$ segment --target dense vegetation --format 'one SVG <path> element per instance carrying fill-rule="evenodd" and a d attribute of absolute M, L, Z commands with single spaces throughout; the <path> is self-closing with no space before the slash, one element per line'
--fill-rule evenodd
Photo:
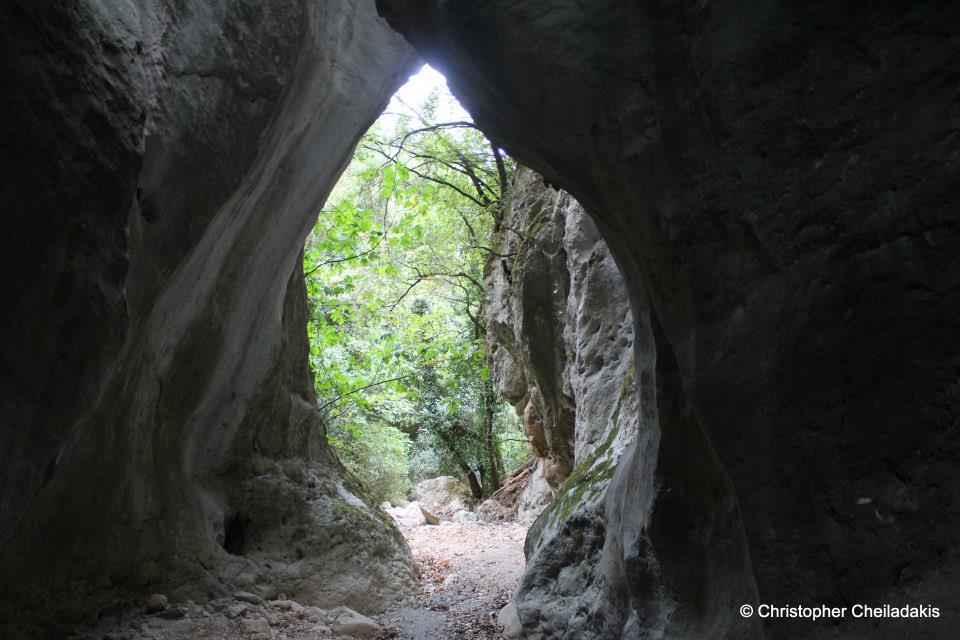
<path fill-rule="evenodd" d="M 355 156 L 320 216 L 305 246 L 304 264 L 310 307 L 311 364 L 329 441 L 343 461 L 379 500 L 402 501 L 412 482 L 443 474 L 460 476 L 477 498 L 489 495 L 529 453 L 514 413 L 494 393 L 487 366 L 483 271 L 513 172 L 513 162 L 481 133 L 461 111 L 455 121 L 441 117 L 460 110 L 445 88 L 437 88 L 419 105 L 400 104 L 380 118 L 358 145 Z"/>

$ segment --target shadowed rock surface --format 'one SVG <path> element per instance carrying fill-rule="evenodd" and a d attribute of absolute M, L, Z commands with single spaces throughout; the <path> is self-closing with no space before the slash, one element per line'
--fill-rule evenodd
<path fill-rule="evenodd" d="M 844 637 L 950 637 L 952 624 L 944 620 L 896 626 L 848 621 L 838 628 L 813 626 L 808 621 L 744 622 L 735 611 L 741 602 L 938 602 L 946 619 L 957 620 L 958 595 L 944 588 L 956 575 L 960 485 L 956 481 L 960 336 L 956 329 L 958 302 L 958 78 L 954 63 L 960 40 L 942 26 L 958 21 L 958 7 L 936 4 L 901 8 L 842 4 L 819 8 L 783 2 L 675 3 L 500 1 L 480 5 L 422 0 L 379 0 L 380 11 L 449 79 L 451 87 L 482 127 L 515 157 L 571 192 L 590 211 L 624 273 L 635 317 L 641 436 L 616 469 L 593 543 L 600 549 L 598 597 L 576 617 L 562 622 L 520 606 L 523 625 L 563 637 Z M 559 580 L 562 562 L 542 580 Z"/>
<path fill-rule="evenodd" d="M 5 304 L 0 379 L 0 636 L 21 637 L 36 619 L 50 629 L 96 618 L 100 610 L 156 591 L 203 600 L 240 587 L 270 597 L 281 591 L 302 601 L 377 611 L 411 582 L 409 551 L 387 516 L 366 500 L 327 448 L 307 364 L 306 305 L 298 255 L 318 210 L 349 158 L 354 144 L 413 66 L 416 56 L 367 3 L 239 2 L 190 3 L 147 1 L 132 3 L 7 3 L 2 11 L 3 142 L 3 297 Z"/>
<path fill-rule="evenodd" d="M 623 273 L 633 315 L 640 429 L 618 463 L 599 506 L 526 573 L 517 598 L 520 622 L 532 638 L 953 638 L 960 613 L 958 435 L 960 408 L 960 242 L 957 234 L 960 143 L 957 4 L 878 5 L 740 1 L 715 3 L 546 0 L 378 0 L 379 11 L 438 69 L 479 124 L 512 155 L 576 197 L 593 218 Z M 174 599 L 271 588 L 367 610 L 410 580 L 407 550 L 377 508 L 367 504 L 323 443 L 304 357 L 303 293 L 296 260 L 314 216 L 362 133 L 415 62 L 412 49 L 375 16 L 372 2 L 131 2 L 7 3 L 0 9 L 3 159 L 0 186 L 4 316 L 0 392 L 0 636 L 18 638 L 37 617 L 50 629 L 162 589 Z M 846 621 L 836 626 L 739 618 L 741 602 L 926 604 L 941 607 L 937 622 Z M 557 457 L 574 473 L 578 440 L 567 416 L 551 440 Z"/>

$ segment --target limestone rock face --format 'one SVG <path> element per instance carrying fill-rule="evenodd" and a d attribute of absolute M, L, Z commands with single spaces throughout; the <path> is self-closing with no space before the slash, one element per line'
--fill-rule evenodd
<path fill-rule="evenodd" d="M 737 610 L 743 602 L 938 602 L 951 616 L 960 611 L 960 594 L 950 586 L 960 571 L 960 484 L 957 480 L 960 349 L 960 260 L 956 61 L 960 42 L 944 25 L 960 21 L 960 6 L 943 2 L 906 7 L 747 1 L 732 3 L 512 0 L 472 3 L 431 0 L 377 0 L 380 11 L 437 68 L 483 129 L 514 156 L 575 196 L 592 216 L 622 270 L 634 316 L 635 373 L 640 420 L 637 436 L 614 468 L 601 507 L 566 544 L 530 567 L 517 595 L 519 621 L 531 637 L 625 638 L 951 638 L 955 631 L 943 618 L 909 625 L 815 626 L 806 621 L 742 619 Z M 570 422 L 547 417 L 543 440 L 576 449 Z M 549 279 L 540 294 L 547 313 L 560 309 Z M 559 371 L 557 350 L 547 351 L 547 366 Z M 530 415 L 531 431 L 544 416 Z"/>
<path fill-rule="evenodd" d="M 527 540 L 528 579 L 519 595 L 528 616 L 536 608 L 538 617 L 561 624 L 600 595 L 591 588 L 599 555 L 581 546 L 584 536 L 595 537 L 596 522 L 602 520 L 603 502 L 614 468 L 637 434 L 640 420 L 638 390 L 634 374 L 633 323 L 625 283 L 606 245 L 587 213 L 571 195 L 548 186 L 540 175 L 521 166 L 513 184 L 509 206 L 500 229 L 495 258 L 487 265 L 486 282 L 492 377 L 499 393 L 515 406 L 539 455 L 516 502 L 517 521 L 533 525 Z M 556 583 L 532 579 L 558 564 L 565 564 L 565 583 L 558 591 Z M 548 351 L 557 355 L 557 365 L 546 378 L 536 354 Z M 559 415 L 548 408 L 559 404 L 568 407 L 572 426 L 556 426 Z M 554 305 L 540 305 L 545 287 L 553 292 Z M 555 434 L 568 430 L 567 439 L 558 445 Z M 538 416 L 535 429 L 530 427 L 530 414 Z M 542 345 L 547 339 L 555 342 L 548 350 Z"/>
<path fill-rule="evenodd" d="M 639 428 L 618 460 L 606 459 L 594 424 L 578 438 L 576 394 L 560 322 L 586 338 L 589 312 L 572 324 L 566 310 L 564 234 L 544 227 L 529 299 L 550 321 L 522 347 L 537 358 L 498 364 L 501 391 L 519 403 L 537 450 L 577 492 L 562 490 L 529 536 L 531 564 L 517 594 L 510 634 L 559 638 L 953 639 L 960 610 L 960 486 L 955 469 L 960 453 L 960 267 L 957 73 L 958 3 L 651 2 L 548 0 L 377 0 L 378 10 L 437 68 L 483 129 L 514 156 L 575 196 L 592 218 L 621 269 L 632 311 Z M 65 625 L 128 599 L 139 606 L 151 592 L 195 600 L 241 589 L 266 598 L 274 588 L 365 608 L 410 577 L 404 545 L 329 453 L 314 412 L 303 335 L 303 285 L 296 273 L 301 242 L 355 142 L 411 67 L 413 51 L 376 17 L 371 2 L 117 0 L 113 2 L 7 2 L 0 7 L 2 159 L 0 417 L 0 637 L 27 637 L 32 621 Z M 741 602 L 775 603 L 931 603 L 943 612 L 937 621 L 827 625 L 739 617 Z"/>
<path fill-rule="evenodd" d="M 361 610 L 377 609 L 412 580 L 407 549 L 387 517 L 368 501 L 327 449 L 307 364 L 305 295 L 298 257 L 304 238 L 360 136 L 416 62 L 410 47 L 376 15 L 372 3 L 250 2 L 229 0 L 195 3 L 144 0 L 114 3 L 7 3 L 0 11 L 4 159 L 2 177 L 3 344 L 0 360 L 0 637 L 20 638 L 33 621 L 61 625 L 95 617 L 100 609 L 162 591 L 174 598 L 208 598 L 240 588 L 265 596 L 281 590 L 305 602 L 342 603 Z"/>
<path fill-rule="evenodd" d="M 571 195 L 548 186 L 540 175 L 520 166 L 491 257 L 485 272 L 486 308 L 492 381 L 499 394 L 514 406 L 537 458 L 515 503 L 517 521 L 531 525 L 557 494 L 570 472 L 599 446 L 616 459 L 636 434 L 638 422 L 638 398 L 633 378 L 633 325 L 627 293 L 621 275 L 597 229 L 579 203 Z M 602 478 L 594 498 L 602 496 L 608 478 Z"/>
<path fill-rule="evenodd" d="M 492 376 L 497 392 L 515 407 L 538 454 L 546 460 L 541 470 L 534 473 L 557 485 L 566 477 L 572 465 L 583 460 L 615 434 L 619 450 L 634 437 L 637 427 L 638 400 L 633 377 L 633 323 L 626 289 L 620 272 L 598 230 L 580 204 L 570 194 L 548 186 L 540 175 L 521 166 L 512 188 L 510 202 L 498 235 L 497 254 L 488 262 L 485 279 Z M 552 353 L 557 366 L 545 368 L 539 354 Z M 549 306 L 541 304 L 544 290 L 549 290 L 554 300 Z M 551 410 L 557 406 L 565 407 L 564 411 Z"/>
<path fill-rule="evenodd" d="M 516 521 L 528 526 L 534 523 L 539 516 L 554 497 L 561 480 L 556 473 L 552 473 L 550 468 L 551 462 L 548 458 L 538 457 L 517 498 Z"/>

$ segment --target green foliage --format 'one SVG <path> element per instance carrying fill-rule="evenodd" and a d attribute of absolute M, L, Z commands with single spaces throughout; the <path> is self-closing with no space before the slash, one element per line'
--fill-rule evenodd
<path fill-rule="evenodd" d="M 508 474 L 519 467 L 530 458 L 532 454 L 530 446 L 524 435 L 519 417 L 510 407 L 502 407 L 497 417 L 498 423 L 497 431 L 501 439 L 501 453 L 505 473 Z"/>
<path fill-rule="evenodd" d="M 492 234 L 499 221 L 513 163 L 468 122 L 438 123 L 431 118 L 452 96 L 436 94 L 427 99 L 419 112 L 395 118 L 381 118 L 361 141 L 354 158 L 323 211 L 303 250 L 310 314 L 310 362 L 329 441 L 344 461 L 378 498 L 396 501 L 405 492 L 411 477 L 418 481 L 427 474 L 452 473 L 473 481 L 488 495 L 521 455 L 521 445 L 510 442 L 508 464 L 501 456 L 501 437 L 517 437 L 516 420 L 504 419 L 505 407 L 491 389 L 487 365 L 482 280 Z"/>
<path fill-rule="evenodd" d="M 410 443 L 408 437 L 394 426 L 375 420 L 369 420 L 362 423 L 348 422 L 334 432 L 328 433 L 328 441 L 340 454 L 341 461 L 360 479 L 378 502 L 388 501 L 397 504 L 404 500 L 410 488 L 407 460 L 409 455 Z"/>

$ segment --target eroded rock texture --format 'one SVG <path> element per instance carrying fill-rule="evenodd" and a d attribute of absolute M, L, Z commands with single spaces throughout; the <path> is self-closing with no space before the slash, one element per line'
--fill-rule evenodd
<path fill-rule="evenodd" d="M 552 0 L 510 0 L 476 3 L 429 0 L 378 0 L 381 11 L 430 62 L 445 72 L 455 93 L 489 134 L 516 157 L 574 194 L 594 218 L 624 273 L 634 313 L 641 434 L 614 471 L 594 532 L 569 540 L 571 558 L 588 546 L 599 554 L 591 584 L 579 587 L 597 594 L 573 613 L 520 604 L 520 622 L 533 637 L 726 638 L 950 638 L 959 613 L 957 532 L 960 528 L 960 484 L 956 480 L 960 375 L 958 211 L 960 124 L 956 63 L 960 41 L 946 25 L 960 21 L 960 7 L 946 4 L 880 5 L 771 2 L 680 3 Z M 938 602 L 942 619 L 905 624 L 848 620 L 835 627 L 794 620 L 767 623 L 739 618 L 740 602 Z M 555 565 L 531 582 L 570 584 L 560 555 Z"/>
<path fill-rule="evenodd" d="M 496 390 L 513 405 L 538 458 L 518 502 L 518 521 L 532 523 L 575 468 L 581 491 L 585 469 L 602 460 L 609 469 L 636 434 L 638 422 L 638 397 L 633 368 L 633 321 L 623 279 L 599 232 L 579 203 L 567 193 L 548 186 L 540 175 L 521 166 L 512 186 L 510 199 L 485 276 L 486 308 L 492 377 Z M 573 507 L 567 486 L 557 499 Z M 586 507 L 589 501 L 581 492 L 576 505 Z M 595 493 L 601 493 L 609 477 L 602 479 Z"/>
<path fill-rule="evenodd" d="M 514 600 L 526 619 L 537 619 L 542 632 L 581 634 L 587 622 L 582 615 L 604 597 L 599 578 L 605 527 L 604 505 L 609 483 L 621 458 L 639 433 L 639 397 L 634 365 L 633 320 L 624 281 L 606 245 L 587 213 L 571 195 L 548 186 L 540 175 L 521 167 L 512 187 L 510 203 L 500 229 L 496 252 L 486 269 L 487 323 L 491 344 L 491 369 L 496 389 L 513 404 L 539 457 L 518 500 L 517 520 L 532 524 L 526 543 L 528 569 Z M 565 413 L 552 410 L 563 405 Z"/>
<path fill-rule="evenodd" d="M 575 638 L 953 638 L 957 625 L 960 486 L 956 478 L 960 375 L 957 210 L 960 110 L 956 3 L 641 2 L 552 0 L 378 0 L 380 10 L 447 78 L 476 120 L 509 152 L 573 194 L 591 214 L 623 272 L 632 309 L 640 424 L 596 507 L 539 551 L 518 597 L 519 620 L 529 635 Z M 162 585 L 197 598 L 237 582 L 374 605 L 378 585 L 401 585 L 408 571 L 402 545 L 365 505 L 324 446 L 303 364 L 302 293 L 294 273 L 303 236 L 359 134 L 381 108 L 413 59 L 409 47 L 375 18 L 370 2 L 131 2 L 7 3 L 0 9 L 3 139 L 2 187 L 3 347 L 0 359 L 0 618 L 3 637 L 17 637 L 33 619 L 60 625 Z M 835 626 L 740 619 L 736 608 L 758 600 L 777 603 L 932 602 L 943 611 L 940 622 L 847 621 Z M 557 401 L 548 448 L 575 474 L 577 443 L 564 403 Z"/>
<path fill-rule="evenodd" d="M 387 517 L 368 504 L 326 447 L 306 360 L 304 288 L 297 257 L 319 207 L 349 158 L 354 144 L 416 61 L 410 47 L 377 16 L 371 3 L 239 2 L 142 2 L 6 3 L 0 12 L 4 159 L 2 175 L 3 346 L 0 372 L 0 636 L 16 638 L 36 620 L 53 629 L 154 590 L 199 600 L 236 587 L 283 592 L 302 600 L 376 610 L 410 583 L 408 551 Z"/>

